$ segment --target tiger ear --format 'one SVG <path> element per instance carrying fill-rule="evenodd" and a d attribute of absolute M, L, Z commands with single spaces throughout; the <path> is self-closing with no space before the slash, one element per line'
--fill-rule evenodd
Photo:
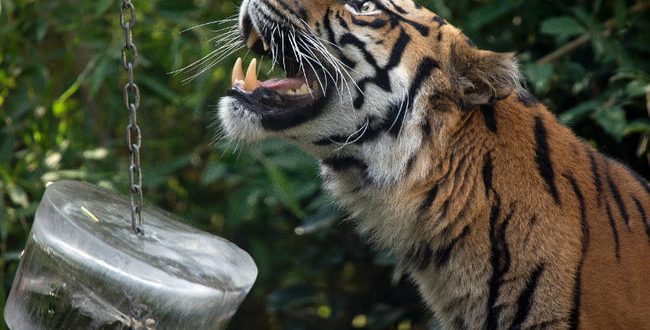
<path fill-rule="evenodd" d="M 459 99 L 464 107 L 487 104 L 497 99 L 505 98 L 515 90 L 521 87 L 522 79 L 514 53 L 497 53 L 478 49 L 464 43 L 453 47 L 451 53 L 451 66 L 454 71 L 454 83 L 459 95 Z"/>

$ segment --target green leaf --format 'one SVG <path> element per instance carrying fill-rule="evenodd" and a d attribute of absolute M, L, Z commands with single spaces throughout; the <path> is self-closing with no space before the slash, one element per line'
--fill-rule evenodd
<path fill-rule="evenodd" d="M 645 118 L 643 119 L 639 119 L 628 123 L 626 127 L 625 126 L 624 134 L 625 136 L 633 134 L 642 134 L 648 136 L 650 136 L 650 119 Z"/>
<path fill-rule="evenodd" d="M 25 208 L 29 206 L 29 198 L 25 190 L 21 187 L 17 185 L 13 184 L 9 184 L 7 188 L 10 199 L 14 204 L 22 207 Z"/>
<path fill-rule="evenodd" d="M 223 178 L 227 173 L 228 168 L 226 164 L 220 163 L 213 163 L 206 167 L 202 175 L 201 182 L 202 185 L 208 185 L 214 182 Z"/>
<path fill-rule="evenodd" d="M 600 127 L 612 137 L 619 141 L 625 136 L 625 132 L 627 124 L 626 116 L 624 109 L 620 106 L 616 106 L 609 108 L 602 108 L 597 111 L 594 114 L 596 121 Z"/>
<path fill-rule="evenodd" d="M 305 218 L 306 216 L 300 205 L 291 181 L 280 168 L 271 162 L 263 159 L 262 163 L 263 163 L 271 183 L 286 207 L 298 218 Z"/>
<path fill-rule="evenodd" d="M 337 210 L 333 207 L 326 207 L 313 214 L 308 216 L 303 222 L 300 226 L 295 228 L 294 231 L 297 235 L 311 234 L 324 229 L 332 226 L 339 218 Z"/>
<path fill-rule="evenodd" d="M 545 34 L 550 35 L 555 37 L 561 42 L 571 37 L 580 35 L 586 32 L 585 28 L 576 20 L 574 18 L 567 16 L 562 16 L 560 17 L 555 17 L 547 19 L 542 22 L 541 28 L 541 32 Z"/>
<path fill-rule="evenodd" d="M 554 68 L 552 64 L 539 64 L 533 63 L 525 67 L 524 70 L 534 89 L 537 93 L 544 94 L 550 89 L 551 85 L 551 81 L 553 77 L 554 73 Z"/>
<path fill-rule="evenodd" d="M 598 108 L 600 104 L 600 102 L 593 100 L 581 104 L 564 112 L 559 115 L 559 119 L 563 124 L 571 126 L 576 123 L 581 121 L 585 117 Z"/>
<path fill-rule="evenodd" d="M 626 1 L 624 0 L 615 0 L 614 3 L 614 11 L 616 22 L 617 25 L 619 29 L 624 27 L 626 21 L 627 11 Z"/>
<path fill-rule="evenodd" d="M 274 291 L 268 298 L 267 306 L 273 311 L 275 311 L 294 309 L 307 304 L 315 304 L 317 301 L 317 295 L 313 288 L 306 286 L 292 286 Z"/>
<path fill-rule="evenodd" d="M 159 79 L 153 79 L 148 76 L 143 75 L 140 79 L 141 84 L 147 87 L 153 92 L 157 95 L 171 104 L 176 105 L 178 104 L 181 97 L 171 90 L 167 85 L 160 82 Z"/>
<path fill-rule="evenodd" d="M 473 11 L 470 15 L 468 19 L 468 28 L 472 30 L 477 30 L 488 24 L 492 23 L 501 17 L 509 13 L 514 9 L 514 5 L 512 1 L 500 1 L 489 5 L 485 5 Z"/>
<path fill-rule="evenodd" d="M 638 97 L 646 95 L 650 90 L 650 85 L 648 81 L 642 80 L 631 80 L 627 85 L 625 89 L 626 94 L 630 97 Z"/>

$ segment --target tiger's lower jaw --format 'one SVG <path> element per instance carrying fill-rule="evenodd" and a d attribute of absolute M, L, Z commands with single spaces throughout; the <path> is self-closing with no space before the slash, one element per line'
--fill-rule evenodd
<path fill-rule="evenodd" d="M 227 96 L 220 101 L 220 117 L 226 132 L 232 138 L 243 140 L 258 140 L 264 137 L 281 137 L 290 129 L 298 128 L 322 115 L 332 94 L 335 90 L 333 82 L 315 73 L 304 73 L 302 78 L 271 79 L 267 81 L 258 81 L 256 77 L 249 79 L 255 82 L 237 80 L 233 79 L 233 87 L 227 91 Z"/>
<path fill-rule="evenodd" d="M 231 111 L 245 111 L 258 118 L 259 118 L 259 123 L 264 130 L 275 132 L 281 131 L 301 125 L 318 116 L 322 111 L 324 103 L 326 102 L 325 93 L 319 89 L 314 89 L 311 93 L 303 95 L 284 95 L 271 89 L 263 88 L 259 88 L 251 92 L 247 92 L 237 88 L 233 88 L 227 92 L 234 109 Z"/>

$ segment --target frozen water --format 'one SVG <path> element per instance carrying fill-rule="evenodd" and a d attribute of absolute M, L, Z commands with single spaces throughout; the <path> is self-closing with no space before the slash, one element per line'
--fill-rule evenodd
<path fill-rule="evenodd" d="M 223 329 L 251 288 L 257 275 L 257 269 L 251 257 L 232 243 L 183 224 L 168 213 L 144 206 L 145 237 L 138 237 L 131 233 L 129 200 L 113 192 L 84 183 L 63 181 L 48 187 L 39 208 L 4 311 L 5 320 L 11 329 Z"/>

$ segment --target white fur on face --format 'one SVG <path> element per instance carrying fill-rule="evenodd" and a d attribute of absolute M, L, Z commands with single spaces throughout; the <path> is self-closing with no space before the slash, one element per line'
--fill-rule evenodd
<path fill-rule="evenodd" d="M 424 117 L 423 107 L 413 104 L 401 104 L 404 112 L 410 107 L 409 114 L 397 129 L 400 134 L 396 137 L 383 133 L 377 138 L 362 144 L 357 144 L 358 137 L 373 129 L 368 119 L 386 120 L 390 103 L 401 102 L 406 98 L 414 73 L 399 65 L 389 71 L 391 87 L 389 92 L 371 83 L 365 85 L 363 106 L 359 109 L 354 108 L 353 101 L 361 91 L 355 84 L 364 78 L 376 76 L 375 67 L 368 63 L 364 53 L 354 45 L 347 45 L 343 47 L 324 44 L 331 54 L 335 54 L 335 47 L 339 48 L 344 55 L 356 63 L 355 68 L 347 71 L 336 87 L 328 90 L 327 101 L 320 115 L 295 127 L 280 131 L 268 131 L 262 127 L 260 115 L 252 111 L 233 97 L 223 97 L 219 105 L 219 114 L 223 128 L 230 139 L 252 142 L 268 138 L 282 138 L 299 146 L 304 150 L 322 160 L 334 156 L 353 156 L 369 166 L 365 174 L 374 184 L 389 185 L 402 178 L 409 161 L 420 147 L 422 138 L 421 123 Z M 376 43 L 377 37 L 368 36 L 363 33 L 354 34 L 365 43 L 367 50 L 371 52 L 376 65 L 384 68 L 390 59 L 392 43 Z M 240 17 L 242 23 L 246 14 L 253 16 L 249 11 L 251 7 L 264 9 L 264 6 L 254 6 L 259 0 L 244 0 Z M 331 26 L 337 40 L 346 32 L 332 15 Z M 332 136 L 344 137 L 343 141 L 338 141 L 325 146 L 313 143 Z M 345 180 L 344 177 L 324 167 L 323 173 Z M 327 40 L 328 36 L 317 36 L 318 39 Z M 331 191 L 335 195 L 341 195 L 342 191 Z M 318 30 L 312 27 L 312 33 Z M 264 14 L 272 17 L 273 13 Z"/>

